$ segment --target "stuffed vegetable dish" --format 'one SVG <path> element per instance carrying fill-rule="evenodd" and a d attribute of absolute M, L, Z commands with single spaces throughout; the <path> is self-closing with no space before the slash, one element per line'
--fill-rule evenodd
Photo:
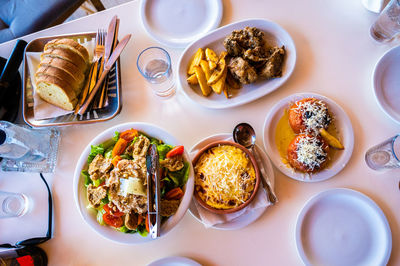
<path fill-rule="evenodd" d="M 190 169 L 189 164 L 183 158 L 184 146 L 172 146 L 160 140 L 146 135 L 134 129 L 130 129 L 122 132 L 115 132 L 114 136 L 105 142 L 91 147 L 91 151 L 87 159 L 88 169 L 82 171 L 89 208 L 96 210 L 98 223 L 105 226 L 109 226 L 124 233 L 138 233 L 146 237 L 149 231 L 148 211 L 146 154 L 151 144 L 156 144 L 159 159 L 160 187 L 161 198 L 160 207 L 160 214 L 163 221 L 176 213 L 184 193 L 183 187 L 187 181 Z"/>

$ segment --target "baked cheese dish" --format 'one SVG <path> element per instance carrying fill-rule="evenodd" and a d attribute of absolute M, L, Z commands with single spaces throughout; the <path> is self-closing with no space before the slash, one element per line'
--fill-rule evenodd
<path fill-rule="evenodd" d="M 256 176 L 254 167 L 250 159 L 244 151 L 232 145 L 221 145 L 209 149 L 202 154 L 194 166 L 195 174 L 195 190 L 203 202 L 216 209 L 231 209 L 239 206 L 247 201 L 251 196 L 255 188 L 256 180 Z"/>

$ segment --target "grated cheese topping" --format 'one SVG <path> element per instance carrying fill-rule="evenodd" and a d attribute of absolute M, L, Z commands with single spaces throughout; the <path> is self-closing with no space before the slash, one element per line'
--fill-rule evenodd
<path fill-rule="evenodd" d="M 328 109 L 325 103 L 319 100 L 314 101 L 302 101 L 296 102 L 296 106 L 294 109 L 294 111 L 301 114 L 303 122 L 306 128 L 306 132 L 315 135 L 319 135 L 319 128 L 325 128 L 331 123 L 331 118 L 328 112 Z"/>
<path fill-rule="evenodd" d="M 245 202 L 251 195 L 255 186 L 255 170 L 250 160 L 242 150 L 236 147 L 229 145 L 222 145 L 213 148 L 202 154 L 195 166 L 195 181 L 198 193 L 202 200 L 214 208 L 227 209 L 233 208 L 238 206 Z"/>
<path fill-rule="evenodd" d="M 297 148 L 296 152 L 297 156 L 297 161 L 306 166 L 311 170 L 319 169 L 324 162 L 325 162 L 327 158 L 327 154 L 324 150 L 321 142 L 318 138 L 308 135 L 304 135 L 304 137 L 300 138 L 297 144 Z"/>

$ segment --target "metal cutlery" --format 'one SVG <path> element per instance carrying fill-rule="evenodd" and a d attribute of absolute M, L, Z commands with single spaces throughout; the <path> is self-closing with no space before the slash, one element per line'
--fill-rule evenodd
<path fill-rule="evenodd" d="M 154 143 L 149 147 L 146 158 L 147 174 L 147 184 L 148 212 L 147 212 L 149 224 L 149 232 L 150 236 L 154 239 L 160 236 L 160 226 L 161 222 L 160 209 L 160 192 L 160 177 L 159 158 L 156 145 Z"/>

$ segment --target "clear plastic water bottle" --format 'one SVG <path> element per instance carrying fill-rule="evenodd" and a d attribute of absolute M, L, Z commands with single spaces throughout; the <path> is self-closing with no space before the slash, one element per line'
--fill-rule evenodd
<path fill-rule="evenodd" d="M 16 125 L 6 121 L 0 121 L 0 157 L 3 157 L 2 164 L 2 170 L 7 171 L 41 172 L 53 172 L 56 164 L 57 153 L 59 140 L 59 131 L 54 128 L 38 129 L 33 129 Z"/>

